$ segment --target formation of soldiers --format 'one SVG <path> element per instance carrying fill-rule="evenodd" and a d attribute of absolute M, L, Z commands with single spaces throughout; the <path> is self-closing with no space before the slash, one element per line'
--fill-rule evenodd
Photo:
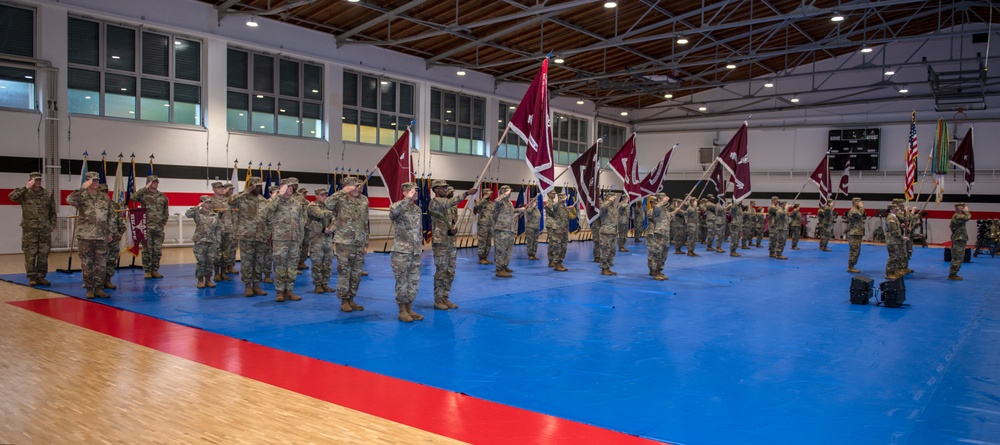
<path fill-rule="evenodd" d="M 246 191 L 233 195 L 230 184 L 212 183 L 213 195 L 200 196 L 200 204 L 187 210 L 185 215 L 195 221 L 194 247 L 197 288 L 211 288 L 234 272 L 237 243 L 241 254 L 244 296 L 267 296 L 260 283 L 274 282 L 277 302 L 302 300 L 294 291 L 295 278 L 305 267 L 304 258 L 311 258 L 314 294 L 338 293 L 343 313 L 365 310 L 356 300 L 369 238 L 369 204 L 360 177 L 344 177 L 341 190 L 327 197 L 327 189 L 315 189 L 316 200 L 310 203 L 293 176 L 275 186 L 270 200 L 264 197 L 260 178 L 251 178 Z M 724 253 L 722 242 L 730 240 L 729 256 L 740 257 L 738 250 L 761 246 L 766 220 L 769 225 L 769 256 L 783 261 L 788 236 L 796 251 L 804 222 L 798 204 L 792 205 L 773 196 L 768 208 L 757 210 L 755 201 L 733 204 L 714 197 L 673 199 L 660 192 L 651 196 L 645 209 L 630 204 L 625 194 L 606 193 L 602 201 L 598 218 L 591 224 L 595 244 L 594 261 L 600 264 L 602 275 L 613 275 L 615 253 L 624 251 L 630 221 L 645 221 L 649 274 L 656 281 L 669 279 L 662 271 L 672 243 L 676 253 L 694 257 L 698 241 L 706 245 L 705 252 Z M 98 184 L 99 174 L 91 171 L 80 188 L 69 195 L 66 202 L 78 209 L 75 238 L 79 247 L 86 298 L 108 298 L 117 264 L 117 249 L 125 229 L 122 208 L 108 197 L 106 184 Z M 494 264 L 496 277 L 511 278 L 514 271 L 509 268 L 518 219 L 522 214 L 527 220 L 526 240 L 528 260 L 536 260 L 541 212 L 536 205 L 515 208 L 510 201 L 511 187 L 503 186 L 495 200 L 485 196 L 474 203 L 478 226 L 480 264 Z M 396 280 L 396 299 L 402 323 L 424 319 L 411 307 L 419 286 L 422 245 L 422 215 L 414 182 L 402 185 L 403 199 L 392 204 L 388 214 L 395 228 L 391 262 Z M 432 245 L 434 256 L 434 308 L 442 311 L 459 308 L 449 299 L 457 260 L 458 205 L 477 192 L 475 188 L 457 196 L 445 180 L 434 180 L 428 211 L 432 221 Z M 22 247 L 30 286 L 46 285 L 47 259 L 56 219 L 54 194 L 41 187 L 41 173 L 30 173 L 28 184 L 11 192 L 9 198 L 22 206 Z M 894 279 L 913 272 L 908 265 L 920 212 L 897 198 L 888 208 L 885 225 L 887 251 L 886 278 Z M 158 189 L 159 179 L 151 175 L 133 197 L 146 208 L 147 244 L 142 252 L 145 279 L 162 278 L 158 270 L 169 201 Z M 563 271 L 573 205 L 566 203 L 566 196 L 552 190 L 544 204 L 545 224 L 548 236 L 548 266 L 556 271 Z M 854 198 L 847 213 L 848 272 L 855 273 L 867 217 L 862 199 Z M 952 260 L 948 279 L 957 281 L 969 236 L 965 227 L 971 216 L 968 207 L 960 202 L 952 219 Z M 819 207 L 816 231 L 820 250 L 827 251 L 836 215 L 832 201 Z M 337 289 L 329 287 L 334 254 L 337 258 Z M 490 248 L 494 250 L 494 263 L 488 257 Z M 643 230 L 636 223 L 633 235 Z"/>

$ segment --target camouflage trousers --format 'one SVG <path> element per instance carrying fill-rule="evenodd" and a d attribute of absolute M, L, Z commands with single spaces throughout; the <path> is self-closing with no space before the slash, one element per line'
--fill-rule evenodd
<path fill-rule="evenodd" d="M 48 259 L 51 248 L 51 231 L 48 229 L 34 229 L 24 228 L 22 234 L 22 249 L 24 256 L 26 274 L 29 280 L 34 280 L 37 278 L 43 278 L 47 275 L 48 269 Z"/>
<path fill-rule="evenodd" d="M 413 302 L 418 291 L 419 285 L 421 267 L 420 260 L 420 252 L 409 253 L 392 251 L 390 255 L 390 262 L 395 278 L 395 299 L 397 304 L 409 304 Z"/>
<path fill-rule="evenodd" d="M 742 242 L 745 246 L 745 240 L 742 235 L 743 235 L 743 231 L 742 227 L 738 226 L 732 226 L 731 230 L 730 239 L 730 253 L 736 253 L 737 250 L 741 245 Z"/>
<path fill-rule="evenodd" d="M 967 240 L 952 240 L 950 270 L 949 268 L 950 274 L 957 274 L 959 271 L 964 260 L 967 243 Z"/>
<path fill-rule="evenodd" d="M 568 231 L 564 230 L 550 230 L 548 236 L 547 242 L 548 246 L 548 251 L 547 256 L 550 261 L 556 263 L 562 262 L 565 258 L 567 250 L 568 236 Z"/>
<path fill-rule="evenodd" d="M 901 242 L 886 242 L 886 246 L 888 254 L 886 265 L 886 277 L 895 273 L 903 271 L 905 268 L 903 265 L 903 257 L 905 257 L 905 245 Z"/>
<path fill-rule="evenodd" d="M 619 225 L 617 232 L 617 242 L 619 248 L 624 248 L 626 244 L 627 237 L 628 231 L 628 224 L 624 225 Z"/>
<path fill-rule="evenodd" d="M 666 236 L 659 234 L 651 233 L 653 234 L 647 234 L 646 239 L 648 254 L 647 264 L 651 272 L 657 272 L 662 271 L 665 261 L 669 251 L 669 244 Z"/>
<path fill-rule="evenodd" d="M 162 247 L 164 240 L 164 228 L 160 226 L 147 225 L 146 236 L 146 244 L 142 250 L 142 256 L 143 268 L 145 272 L 151 272 L 159 269 L 162 252 Z"/>
<path fill-rule="evenodd" d="M 355 297 L 359 286 L 364 265 L 365 245 L 351 245 L 336 243 L 336 255 L 338 263 L 338 294 L 341 299 L 351 298 Z"/>
<path fill-rule="evenodd" d="M 240 269 L 241 280 L 246 286 L 251 286 L 260 282 L 266 266 L 264 254 L 267 241 L 247 240 L 239 240 L 239 246 L 241 261 L 241 271 Z"/>
<path fill-rule="evenodd" d="M 477 231 L 478 243 L 478 254 L 480 259 L 488 259 L 489 254 L 494 236 L 492 229 L 480 229 Z"/>
<path fill-rule="evenodd" d="M 599 260 L 600 244 L 600 224 L 591 224 L 591 230 L 593 245 L 593 260 Z"/>
<path fill-rule="evenodd" d="M 753 227 L 743 227 L 741 230 L 741 247 L 747 247 L 748 245 L 753 243 Z"/>
<path fill-rule="evenodd" d="M 601 233 L 599 250 L 599 259 L 602 270 L 610 268 L 613 264 L 616 253 L 616 239 L 615 234 L 609 233 Z"/>
<path fill-rule="evenodd" d="M 775 229 L 770 233 L 769 240 L 769 248 L 773 249 L 774 256 L 782 256 L 784 251 L 787 240 L 788 234 L 787 230 L 781 230 Z"/>
<path fill-rule="evenodd" d="M 536 256 L 537 252 L 538 246 L 539 231 L 535 229 L 525 229 L 525 236 L 526 248 L 528 256 Z"/>
<path fill-rule="evenodd" d="M 219 250 L 219 254 L 217 263 L 217 267 L 225 267 L 227 268 L 235 265 L 236 255 L 238 240 L 233 232 L 229 232 L 223 231 L 221 235 L 221 240 Z"/>
<path fill-rule="evenodd" d="M 685 231 L 686 239 L 686 244 L 689 252 L 694 252 L 698 241 L 698 227 L 694 226 L 688 226 Z"/>
<path fill-rule="evenodd" d="M 310 252 L 310 239 L 304 238 L 302 242 L 300 247 L 298 259 L 298 263 L 303 263 L 309 258 Z"/>
<path fill-rule="evenodd" d="M 261 272 L 264 276 L 272 274 L 274 261 L 273 254 L 273 245 L 270 240 L 262 242 L 261 254 L 263 261 L 263 266 Z M 260 278 L 263 279 L 263 276 Z"/>
<path fill-rule="evenodd" d="M 680 250 L 686 243 L 687 236 L 686 235 L 686 231 L 684 226 L 672 226 L 671 228 L 672 240 L 676 250 Z"/>
<path fill-rule="evenodd" d="M 85 288 L 91 290 L 102 289 L 105 281 L 105 273 L 107 249 L 108 242 L 103 239 L 96 240 L 82 239 L 78 239 L 77 243 L 79 247 L 79 256 L 81 263 L 81 269 Z"/>
<path fill-rule="evenodd" d="M 826 249 L 832 234 L 832 227 L 829 227 L 825 224 L 818 224 L 816 230 L 816 236 L 819 240 L 819 249 Z"/>
<path fill-rule="evenodd" d="M 313 238 L 309 248 L 311 263 L 311 274 L 314 286 L 328 285 L 332 274 L 332 261 L 334 257 L 332 237 L 325 235 L 320 235 Z"/>
<path fill-rule="evenodd" d="M 510 262 L 514 241 L 514 233 L 506 231 L 495 231 L 494 235 L 494 259 L 496 272 L 499 272 L 506 269 Z"/>
<path fill-rule="evenodd" d="M 204 277 L 214 275 L 218 256 L 219 247 L 219 243 L 209 242 L 197 242 L 194 246 L 193 250 L 196 261 L 195 277 Z"/>
<path fill-rule="evenodd" d="M 857 263 L 860 253 L 861 242 L 863 235 L 847 235 L 849 247 L 850 248 L 849 255 L 849 267 L 853 267 Z"/>
<path fill-rule="evenodd" d="M 121 249 L 120 244 L 121 238 L 120 236 L 108 243 L 108 248 L 106 258 L 106 276 L 109 278 L 115 275 L 119 260 Z"/>
<path fill-rule="evenodd" d="M 722 249 L 722 244 L 726 237 L 726 226 L 724 218 L 722 223 L 717 222 L 715 226 L 715 232 L 716 236 L 715 241 L 715 247 L 718 251 Z"/>
<path fill-rule="evenodd" d="M 721 236 L 716 225 L 714 220 L 706 223 L 706 244 L 708 249 L 712 249 L 717 239 L 718 239 L 721 244 Z"/>
<path fill-rule="evenodd" d="M 791 241 L 791 247 L 794 249 L 798 247 L 798 243 L 801 237 L 802 229 L 802 225 L 794 225 L 790 226 L 789 233 L 789 237 Z"/>
<path fill-rule="evenodd" d="M 754 229 L 754 237 L 756 241 L 756 243 L 758 246 L 761 242 L 763 238 L 764 228 L 761 226 L 756 226 Z"/>
<path fill-rule="evenodd" d="M 290 291 L 293 289 L 295 280 L 297 276 L 297 268 L 301 246 L 301 242 L 297 240 L 273 240 L 272 254 L 274 265 L 274 283 L 276 291 Z"/>
<path fill-rule="evenodd" d="M 451 287 L 455 276 L 455 271 L 457 255 L 457 248 L 453 245 L 434 244 L 433 248 L 433 252 L 435 268 L 434 281 L 434 300 L 437 302 L 449 296 Z"/>

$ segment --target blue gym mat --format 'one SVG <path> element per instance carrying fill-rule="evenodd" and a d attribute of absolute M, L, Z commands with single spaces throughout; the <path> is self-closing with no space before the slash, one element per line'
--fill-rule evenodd
<path fill-rule="evenodd" d="M 819 252 L 815 242 L 801 242 L 802 251 L 784 250 L 790 261 L 768 260 L 766 247 L 741 250 L 742 258 L 699 250 L 700 257 L 669 255 L 665 270 L 669 281 L 654 281 L 647 274 L 645 244 L 628 241 L 629 252 L 616 254 L 613 277 L 601 276 L 591 257 L 591 242 L 570 243 L 565 273 L 546 268 L 545 245 L 540 246 L 541 261 L 527 261 L 523 245 L 514 249 L 514 278 L 495 278 L 493 266 L 478 265 L 475 249 L 461 249 L 451 299 L 461 308 L 444 312 L 432 309 L 433 263 L 430 251 L 424 251 L 420 292 L 413 308 L 427 319 L 411 323 L 398 322 L 388 254 L 369 253 L 357 301 L 367 308 L 362 312 L 341 313 L 337 294 L 315 295 L 308 269 L 295 283 L 300 302 L 275 303 L 273 286 L 265 285 L 269 296 L 246 298 L 238 275 L 214 289 L 196 290 L 193 264 L 162 266 L 162 280 L 144 280 L 140 269 L 122 269 L 113 281 L 120 287 L 100 303 L 299 354 L 636 435 L 680 444 L 763 443 L 937 444 L 941 443 L 1000 443 L 1000 308 L 993 305 L 1000 287 L 995 259 L 980 256 L 962 267 L 963 282 L 948 281 L 942 249 L 916 247 L 906 281 L 908 306 L 899 309 L 848 304 L 852 274 L 846 272 L 847 245 L 831 244 L 832 252 Z M 858 268 L 877 283 L 883 280 L 886 248 L 864 244 Z M 50 291 L 83 297 L 80 274 L 52 273 Z M 25 285 L 24 275 L 7 275 L 0 278 Z"/>

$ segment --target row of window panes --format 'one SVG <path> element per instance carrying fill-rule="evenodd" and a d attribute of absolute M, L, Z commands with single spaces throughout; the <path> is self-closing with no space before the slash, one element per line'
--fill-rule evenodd
<path fill-rule="evenodd" d="M 289 59 L 280 59 L 270 55 L 229 48 L 227 54 L 227 129 L 232 130 L 316 138 L 323 138 L 323 70 L 321 66 Z"/>
<path fill-rule="evenodd" d="M 414 105 L 415 85 L 399 82 L 389 79 L 345 71 L 343 85 L 343 101 L 342 140 L 346 141 L 385 145 L 393 145 L 405 129 L 414 119 Z"/>
<path fill-rule="evenodd" d="M 34 57 L 35 36 L 34 31 L 35 25 L 34 10 L 10 5 L 0 4 L 0 23 L 4 23 L 0 30 L 0 54 L 5 54 L 30 58 Z M 35 109 L 34 99 L 35 95 L 35 71 L 30 69 L 22 69 L 4 66 L 0 68 L 0 107 L 24 109 Z"/>
<path fill-rule="evenodd" d="M 589 136 L 589 122 L 585 120 L 566 115 L 554 114 L 552 130 L 553 132 L 553 153 L 556 163 L 566 165 L 574 161 L 588 148 L 587 143 Z"/>
<path fill-rule="evenodd" d="M 603 165 L 607 165 L 610 159 L 627 140 L 627 130 L 625 127 L 599 122 L 598 125 L 598 137 L 603 139 L 600 148 L 600 160 Z"/>
<path fill-rule="evenodd" d="M 431 118 L 429 144 L 431 150 L 436 151 L 484 156 L 489 155 L 485 138 L 485 99 L 432 88 L 431 93 Z"/>
<path fill-rule="evenodd" d="M 524 159 L 526 154 L 527 144 L 515 133 L 508 131 L 497 151 L 497 155 L 504 158 L 515 159 Z M 516 106 L 508 103 L 500 102 L 498 106 L 498 128 L 499 134 L 503 134 L 506 129 L 511 117 L 514 113 Z"/>

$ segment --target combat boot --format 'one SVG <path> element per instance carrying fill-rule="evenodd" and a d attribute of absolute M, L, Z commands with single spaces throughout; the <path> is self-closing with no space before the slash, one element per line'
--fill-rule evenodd
<path fill-rule="evenodd" d="M 342 303 L 340 309 L 343 312 L 352 312 L 353 310 L 350 304 L 349 303 L 349 299 L 347 298 L 342 298 Z"/>
<path fill-rule="evenodd" d="M 203 289 L 205 286 L 204 281 L 204 277 L 198 277 L 198 281 L 196 287 L 199 289 Z"/>
<path fill-rule="evenodd" d="M 653 269 L 650 269 L 648 275 L 650 276 L 654 276 L 658 273 Z"/>
<path fill-rule="evenodd" d="M 361 275 L 362 276 L 369 276 L 369 273 L 366 271 L 362 270 Z"/>
<path fill-rule="evenodd" d="M 236 274 L 239 272 L 234 269 L 234 266 L 228 266 L 225 271 L 226 274 Z"/>
<path fill-rule="evenodd" d="M 445 305 L 448 309 L 457 309 L 458 305 L 451 302 L 447 295 L 442 300 Z"/>
<path fill-rule="evenodd" d="M 153 278 L 151 272 L 148 272 L 148 271 L 144 273 L 144 279 L 151 279 Z"/>
<path fill-rule="evenodd" d="M 31 286 L 38 286 L 39 284 L 39 282 L 35 279 L 30 279 L 28 285 Z"/>
<path fill-rule="evenodd" d="M 305 270 L 309 268 L 305 263 L 304 261 L 300 261 L 297 266 L 297 269 L 300 270 Z"/>
<path fill-rule="evenodd" d="M 302 298 L 296 294 L 294 294 L 292 289 L 286 289 L 285 294 L 285 296 L 287 300 L 296 301 L 300 301 Z"/>
<path fill-rule="evenodd" d="M 716 249 L 712 248 L 714 247 L 709 246 L 706 248 L 706 252 L 712 252 L 716 250 Z"/>
<path fill-rule="evenodd" d="M 348 302 L 353 311 L 363 311 L 365 307 L 355 303 L 354 298 L 355 297 L 348 298 Z"/>
<path fill-rule="evenodd" d="M 262 281 L 267 284 L 273 284 L 273 280 L 270 274 L 266 274 L 263 279 Z"/>
<path fill-rule="evenodd" d="M 770 252 L 769 254 L 769 258 L 776 258 L 776 254 L 774 252 Z"/>
<path fill-rule="evenodd" d="M 267 292 L 260 288 L 259 283 L 254 283 L 253 286 L 253 291 L 254 295 L 260 296 L 264 296 L 267 295 Z"/>
<path fill-rule="evenodd" d="M 652 278 L 655 280 L 659 281 L 663 281 L 668 279 L 668 277 L 664 275 L 660 272 L 656 272 L 658 273 Z"/>
<path fill-rule="evenodd" d="M 98 288 L 94 290 L 94 294 L 96 297 L 103 298 L 108 298 L 111 296 L 105 292 L 100 288 Z"/>
<path fill-rule="evenodd" d="M 206 277 L 205 275 L 205 286 L 208 288 L 214 288 L 216 287 L 216 283 L 212 281 L 212 277 L 211 275 L 207 275 Z"/>
<path fill-rule="evenodd" d="M 323 294 L 325 291 L 323 287 L 324 286 L 318 285 L 314 287 L 314 293 L 319 294 Z"/>
<path fill-rule="evenodd" d="M 405 306 L 407 312 L 412 319 L 412 320 L 417 321 L 423 320 L 424 318 L 423 316 L 413 311 L 412 307 L 412 303 L 406 303 Z"/>
<path fill-rule="evenodd" d="M 687 256 L 694 257 L 696 257 L 701 256 L 690 249 L 687 253 Z"/>
<path fill-rule="evenodd" d="M 907 268 L 903 271 L 903 274 L 911 274 L 915 272 L 913 269 Z"/>
<path fill-rule="evenodd" d="M 451 308 L 444 302 L 444 298 L 437 298 L 436 300 L 435 298 L 434 308 L 440 310 L 447 310 Z"/>
<path fill-rule="evenodd" d="M 405 304 L 398 304 L 399 311 L 398 316 L 398 320 L 402 322 L 409 323 L 413 321 L 413 318 L 410 316 Z"/>
<path fill-rule="evenodd" d="M 277 294 L 275 301 L 278 302 L 284 302 L 285 300 L 285 292 L 287 292 L 283 290 L 279 290 L 278 289 Z"/>
<path fill-rule="evenodd" d="M 226 273 L 222 272 L 220 272 L 219 277 L 219 279 L 215 280 L 216 282 L 227 281 L 231 281 L 232 279 Z"/>
<path fill-rule="evenodd" d="M 214 274 L 213 279 L 218 282 L 218 281 L 222 281 L 224 280 L 223 275 L 221 272 L 216 272 L 218 273 Z"/>
<path fill-rule="evenodd" d="M 612 271 L 608 268 L 602 268 L 601 275 L 609 276 L 614 275 L 616 275 L 616 273 Z"/>
<path fill-rule="evenodd" d="M 730 256 L 733 257 L 741 257 L 742 255 L 736 252 L 730 252 Z"/>
<path fill-rule="evenodd" d="M 959 281 L 963 280 L 963 278 L 954 273 L 952 273 L 947 277 L 949 281 L 950 280 Z"/>
<path fill-rule="evenodd" d="M 854 264 L 849 264 L 849 266 L 847 270 L 850 273 L 860 273 L 860 270 L 856 269 L 854 266 Z"/>
<path fill-rule="evenodd" d="M 775 258 L 779 260 L 786 260 L 789 258 L 780 254 L 776 254 Z"/>
<path fill-rule="evenodd" d="M 93 290 L 88 290 L 85 297 L 88 299 L 93 299 L 95 298 L 95 294 Z"/>
<path fill-rule="evenodd" d="M 246 286 L 244 296 L 247 297 L 252 297 L 256 295 L 253 290 L 252 286 L 248 286 L 250 285 Z"/>
<path fill-rule="evenodd" d="M 163 275 L 159 274 L 158 271 L 159 270 L 154 270 L 150 272 L 151 277 L 154 278 L 159 279 L 163 278 Z"/>
<path fill-rule="evenodd" d="M 568 269 L 564 267 L 561 261 L 557 263 L 553 269 L 556 271 L 568 271 Z"/>
<path fill-rule="evenodd" d="M 51 282 L 47 280 L 43 277 L 40 277 L 36 278 L 36 280 L 39 285 L 43 285 L 46 286 L 51 285 Z"/>
<path fill-rule="evenodd" d="M 336 292 L 336 289 L 334 289 L 328 286 L 327 284 L 323 284 L 322 287 L 325 292 L 333 293 Z"/>
<path fill-rule="evenodd" d="M 684 254 L 684 253 L 680 248 L 676 248 L 674 253 L 677 254 Z"/>
<path fill-rule="evenodd" d="M 554 267 L 554 262 L 551 258 L 548 262 L 548 266 L 546 266 L 550 268 Z"/>
<path fill-rule="evenodd" d="M 715 251 L 715 252 L 720 253 L 725 253 L 725 251 L 724 250 L 720 248 L 716 248 Z"/>
<path fill-rule="evenodd" d="M 539 258 L 535 255 L 529 255 L 528 258 L 530 260 L 538 260 Z"/>
<path fill-rule="evenodd" d="M 624 247 L 619 247 L 619 252 L 628 252 L 628 250 Z"/>
<path fill-rule="evenodd" d="M 508 272 L 505 270 L 500 270 L 496 272 L 495 276 L 505 278 L 512 277 L 512 273 Z"/>
<path fill-rule="evenodd" d="M 507 272 L 511 273 L 515 272 L 513 270 L 506 266 L 504 266 L 503 269 L 504 270 Z"/>

